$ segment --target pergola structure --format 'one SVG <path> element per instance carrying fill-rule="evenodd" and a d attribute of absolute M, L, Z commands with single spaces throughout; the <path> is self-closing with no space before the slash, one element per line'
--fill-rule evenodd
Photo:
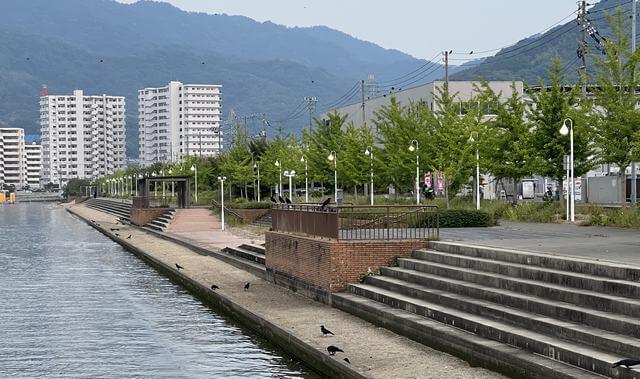
<path fill-rule="evenodd" d="M 139 208 L 152 208 L 151 200 L 156 198 L 155 196 L 151 196 L 151 183 L 155 183 L 156 187 L 159 184 L 165 183 L 170 185 L 173 184 L 175 193 L 177 194 L 177 208 L 188 208 L 190 205 L 190 176 L 157 176 L 153 177 L 144 177 L 136 180 L 137 190 L 139 194 L 137 204 L 133 204 Z"/>

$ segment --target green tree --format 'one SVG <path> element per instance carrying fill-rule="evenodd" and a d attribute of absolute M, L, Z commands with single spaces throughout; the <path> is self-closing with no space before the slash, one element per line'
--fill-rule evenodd
<path fill-rule="evenodd" d="M 565 175 L 564 156 L 569 154 L 570 150 L 569 136 L 562 136 L 559 131 L 566 118 L 570 118 L 573 122 L 574 136 L 574 169 L 576 178 L 583 175 L 593 166 L 593 146 L 591 142 L 592 130 L 590 126 L 589 115 L 591 104 L 585 99 L 579 100 L 579 88 L 574 85 L 567 88 L 562 72 L 562 66 L 559 60 L 555 59 L 551 64 L 549 71 L 550 85 L 544 85 L 541 81 L 539 91 L 528 89 L 532 102 L 527 111 L 527 116 L 531 123 L 533 133 L 530 146 L 533 148 L 534 172 L 555 179 L 562 188 L 563 179 Z"/>
<path fill-rule="evenodd" d="M 636 110 L 637 100 L 636 90 L 638 85 L 637 74 L 640 51 L 630 52 L 628 40 L 629 36 L 623 28 L 623 15 L 619 9 L 615 16 L 609 18 L 610 23 L 614 36 L 605 42 L 605 58 L 593 57 L 597 70 L 596 81 L 597 85 L 594 89 L 595 103 L 597 111 L 595 117 L 595 142 L 603 163 L 615 163 L 619 168 L 619 199 L 622 204 L 626 204 L 624 195 L 625 187 L 626 169 L 632 161 L 640 160 L 640 149 L 636 148 L 640 145 L 640 113 Z"/>

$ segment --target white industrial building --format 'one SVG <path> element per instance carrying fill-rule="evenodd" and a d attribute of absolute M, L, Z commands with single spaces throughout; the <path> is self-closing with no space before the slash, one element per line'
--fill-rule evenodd
<path fill-rule="evenodd" d="M 118 96 L 85 96 L 82 90 L 75 90 L 72 96 L 48 95 L 40 97 L 40 114 L 42 145 L 42 182 L 58 184 L 62 187 L 72 178 L 94 179 L 111 174 L 117 170 L 125 168 L 125 98 Z"/>
<path fill-rule="evenodd" d="M 186 84 L 176 81 L 171 81 L 167 86 L 158 88 L 147 88 L 140 90 L 138 94 L 139 112 L 139 160 L 141 165 L 146 167 L 158 162 L 174 162 L 179 161 L 190 155 L 205 157 L 218 156 L 222 149 L 221 112 L 221 85 L 193 84 Z"/>
<path fill-rule="evenodd" d="M 18 128 L 0 128 L 0 184 L 14 185 L 16 189 L 22 189 L 28 186 L 30 188 L 40 188 L 41 158 L 40 154 L 41 146 L 36 144 L 28 145 L 25 142 L 25 136 L 24 129 Z"/>

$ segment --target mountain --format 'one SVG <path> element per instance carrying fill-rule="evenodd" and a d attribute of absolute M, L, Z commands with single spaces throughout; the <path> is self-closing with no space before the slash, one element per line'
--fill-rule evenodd
<path fill-rule="evenodd" d="M 163 2 L 142 1 L 132 4 L 124 4 L 109 0 L 1 0 L 0 9 L 0 125 L 25 128 L 29 134 L 39 132 L 38 94 L 42 84 L 47 84 L 51 94 L 66 94 L 75 89 L 84 89 L 85 93 L 127 96 L 127 150 L 129 156 L 137 157 L 137 90 L 147 86 L 163 86 L 171 80 L 223 84 L 224 116 L 233 109 L 237 115 L 265 114 L 269 120 L 284 120 L 271 125 L 295 132 L 306 124 L 304 113 L 294 112 L 305 96 L 316 96 L 319 101 L 316 114 L 347 92 L 356 82 L 373 72 L 379 80 L 397 77 L 426 63 L 396 50 L 387 49 L 326 27 L 292 28 L 268 22 L 257 22 L 247 17 L 186 12 Z M 423 78 L 424 82 L 437 78 L 438 73 Z M 255 122 L 249 126 L 256 129 L 264 126 Z M 276 130 L 267 130 L 272 136 Z"/>
<path fill-rule="evenodd" d="M 578 79 L 578 73 L 577 68 L 582 64 L 577 55 L 577 51 L 581 38 L 581 27 L 576 21 L 576 15 L 569 15 L 566 22 L 560 24 L 543 33 L 539 33 L 524 39 L 513 45 L 500 50 L 494 56 L 486 58 L 481 62 L 468 62 L 467 69 L 450 76 L 454 80 L 471 80 L 475 79 L 496 80 L 523 80 L 531 84 L 536 84 L 540 81 L 545 81 L 551 61 L 555 58 L 559 58 L 563 65 L 563 74 L 568 81 L 574 81 Z M 587 18 L 589 25 L 594 27 L 600 35 L 609 38 L 612 34 L 607 16 L 614 15 L 618 9 L 622 12 L 628 30 L 630 30 L 631 0 L 607 0 L 598 2 L 588 10 Z M 595 54 L 602 54 L 596 40 L 599 36 L 591 37 L 587 34 L 588 51 Z M 593 63 L 591 58 L 587 58 L 587 65 L 588 73 L 592 73 Z"/>

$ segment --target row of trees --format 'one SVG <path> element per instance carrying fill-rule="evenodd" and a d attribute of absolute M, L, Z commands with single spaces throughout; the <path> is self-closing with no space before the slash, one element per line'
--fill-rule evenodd
<path fill-rule="evenodd" d="M 280 171 L 296 170 L 294 181 L 297 185 L 304 184 L 306 163 L 309 182 L 332 189 L 334 163 L 326 158 L 332 151 L 337 154 L 336 164 L 339 186 L 357 192 L 369 179 L 371 161 L 364 151 L 370 149 L 374 156 L 375 187 L 378 192 L 390 185 L 401 191 L 412 191 L 415 181 L 415 157 L 419 156 L 422 172 L 445 172 L 448 199 L 462 186 L 470 182 L 476 162 L 474 152 L 479 151 L 481 170 L 497 179 L 518 180 L 526 176 L 537 174 L 553 178 L 561 184 L 565 173 L 563 157 L 569 153 L 569 137 L 560 134 L 559 130 L 566 118 L 573 120 L 575 175 L 582 175 L 597 164 L 616 164 L 620 169 L 620 179 L 631 161 L 640 160 L 640 114 L 636 109 L 637 70 L 640 52 L 629 52 L 628 36 L 622 27 L 623 17 L 619 14 L 609 20 L 616 35 L 607 40 L 604 57 L 589 55 L 597 70 L 589 80 L 597 85 L 588 87 L 589 96 L 583 96 L 583 89 L 576 83 L 568 85 L 562 74 L 563 68 L 558 60 L 551 62 L 548 81 L 535 88 L 527 88 L 527 97 L 523 98 L 512 83 L 512 94 L 506 98 L 492 90 L 487 82 L 478 84 L 473 98 L 463 101 L 445 85 L 434 94 L 434 105 L 423 102 L 400 104 L 392 97 L 389 104 L 378 111 L 372 125 L 345 124 L 346 116 L 335 113 L 329 114 L 327 120 L 316 120 L 313 129 L 303 129 L 300 137 L 279 134 L 271 141 L 252 140 L 240 126 L 235 126 L 231 134 L 231 144 L 221 157 L 209 159 L 189 158 L 187 162 L 169 167 L 174 173 L 189 174 L 191 165 L 197 165 L 200 185 L 203 190 L 217 188 L 217 176 L 224 175 L 237 195 L 248 199 L 254 197 L 258 166 L 263 192 L 278 185 Z M 150 170 L 167 172 L 168 165 L 158 165 Z M 413 152 L 408 149 L 414 139 L 420 148 Z"/>

